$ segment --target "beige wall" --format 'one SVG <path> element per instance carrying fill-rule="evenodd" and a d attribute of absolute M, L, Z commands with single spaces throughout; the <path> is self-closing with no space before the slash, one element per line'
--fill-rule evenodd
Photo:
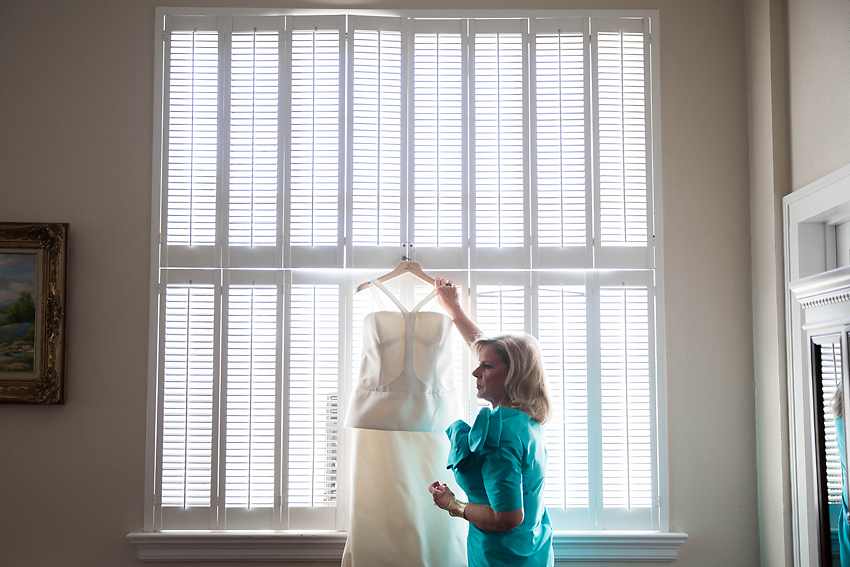
<path fill-rule="evenodd" d="M 150 206 L 153 99 L 154 6 L 193 4 L 152 0 L 2 0 L 0 12 L 0 221 L 63 221 L 71 224 L 71 268 L 68 324 L 67 405 L 59 407 L 0 406 L 0 565 L 123 566 L 138 563 L 124 535 L 142 528 L 148 335 Z M 748 144 L 743 6 L 734 0 L 580 1 L 531 0 L 522 5 L 535 8 L 659 8 L 661 29 L 661 105 L 666 285 L 668 443 L 671 529 L 690 534 L 674 566 L 752 566 L 759 562 L 753 377 Z M 517 8 L 515 1 L 394 2 L 314 2 L 313 7 Z"/>
<path fill-rule="evenodd" d="M 782 197 L 850 163 L 850 35 L 850 4 L 842 0 L 746 0 L 746 33 L 748 76 L 752 279 L 758 458 L 759 508 L 762 565 L 775 567 L 792 565 L 790 485 L 785 335 Z"/>
<path fill-rule="evenodd" d="M 787 14 L 785 0 L 749 0 L 746 4 L 746 30 L 748 78 L 750 184 L 750 208 L 752 263 L 754 375 L 756 392 L 758 473 L 761 565 L 778 567 L 792 564 L 790 485 L 787 399 L 785 364 L 784 287 L 781 198 L 789 191 L 790 174 L 788 129 L 787 72 Z"/>
<path fill-rule="evenodd" d="M 850 4 L 845 0 L 788 0 L 789 44 L 792 188 L 796 190 L 850 163 L 850 71 Z"/>

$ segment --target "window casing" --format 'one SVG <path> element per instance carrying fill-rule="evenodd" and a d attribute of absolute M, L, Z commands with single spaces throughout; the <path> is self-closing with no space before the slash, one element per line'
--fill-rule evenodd
<path fill-rule="evenodd" d="M 164 18 L 161 131 L 154 191 L 153 304 L 153 402 L 147 495 L 149 529 L 345 529 L 346 476 L 344 416 L 350 384 L 356 379 L 359 319 L 353 287 L 411 255 L 430 273 L 449 276 L 462 287 L 464 306 L 488 333 L 526 331 L 540 338 L 557 409 L 548 429 L 547 505 L 557 530 L 666 530 L 666 481 L 663 439 L 663 342 L 657 160 L 653 150 L 658 131 L 657 94 L 652 70 L 657 51 L 649 17 L 556 12 L 533 18 L 512 14 L 455 16 L 265 15 L 228 13 Z M 455 346 L 457 379 L 470 419 L 479 405 L 468 381 L 469 353 Z"/>

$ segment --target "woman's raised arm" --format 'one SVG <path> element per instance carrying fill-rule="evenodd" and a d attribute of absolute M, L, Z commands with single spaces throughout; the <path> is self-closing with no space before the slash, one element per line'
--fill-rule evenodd
<path fill-rule="evenodd" d="M 444 308 L 453 321 L 461 335 L 469 346 L 483 334 L 481 330 L 466 314 L 460 304 L 458 288 L 449 282 L 451 281 L 438 277 L 435 280 L 435 287 L 439 304 Z"/>

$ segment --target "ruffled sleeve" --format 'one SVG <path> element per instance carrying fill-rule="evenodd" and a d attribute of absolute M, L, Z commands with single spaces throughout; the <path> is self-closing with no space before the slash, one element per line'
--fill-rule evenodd
<path fill-rule="evenodd" d="M 488 408 L 482 408 L 471 427 L 461 420 L 456 421 L 445 431 L 451 443 L 447 468 L 456 470 L 462 467 L 473 456 L 482 456 L 498 448 L 502 429 L 502 417 L 500 412 L 492 411 Z"/>

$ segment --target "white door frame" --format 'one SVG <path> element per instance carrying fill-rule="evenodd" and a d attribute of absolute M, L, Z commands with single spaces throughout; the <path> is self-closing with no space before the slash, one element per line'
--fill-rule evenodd
<path fill-rule="evenodd" d="M 795 567 L 819 566 L 819 544 L 816 500 L 810 496 L 815 494 L 816 486 L 814 451 L 814 441 L 811 428 L 813 407 L 809 376 L 810 368 L 806 314 L 806 308 L 815 307 L 820 300 L 832 303 L 846 300 L 841 291 L 847 283 L 847 269 L 836 270 L 835 226 L 850 219 L 850 164 L 783 198 L 785 275 L 786 330 L 791 492 L 792 500 L 792 529 Z"/>

